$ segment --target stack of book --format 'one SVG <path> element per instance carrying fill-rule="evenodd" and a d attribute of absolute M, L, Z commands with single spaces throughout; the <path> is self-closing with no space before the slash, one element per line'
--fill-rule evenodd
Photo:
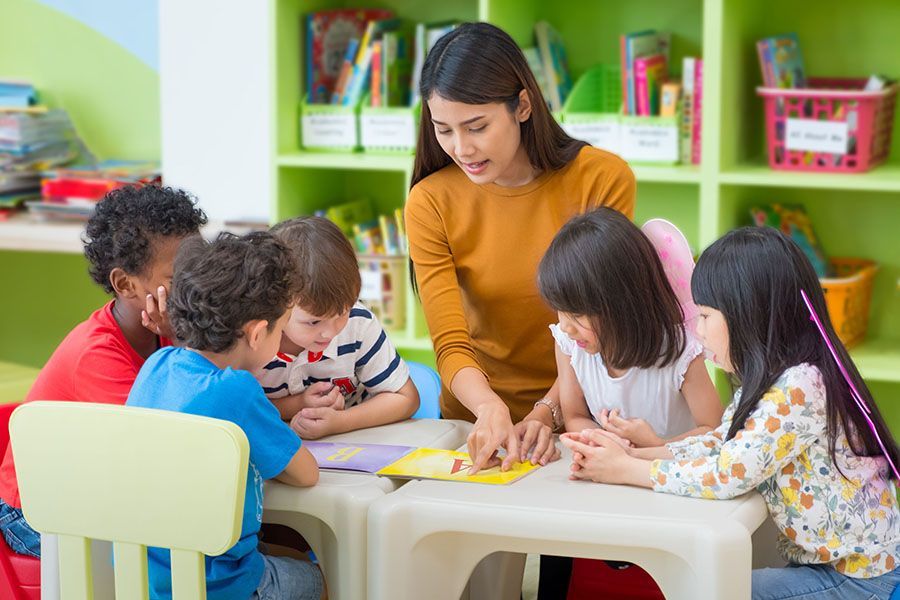
<path fill-rule="evenodd" d="M 87 220 L 91 215 L 97 202 L 112 190 L 126 185 L 160 183 L 160 173 L 158 164 L 153 162 L 133 161 L 116 161 L 110 160 L 91 165 L 63 168 L 47 171 L 41 185 L 41 199 L 26 201 L 29 212 L 42 219 L 65 220 Z"/>
<path fill-rule="evenodd" d="M 396 17 L 392 11 L 381 9 L 336 9 L 313 12 L 305 15 L 306 45 L 307 102 L 311 104 L 328 104 L 346 106 L 356 106 L 368 92 L 372 107 L 414 106 L 419 101 L 417 90 L 418 82 L 425 55 L 439 38 L 457 26 L 457 21 L 411 25 Z"/>
<path fill-rule="evenodd" d="M 78 157 L 80 144 L 67 114 L 61 110 L 32 109 L 22 111 L 21 107 L 0 110 L 0 219 L 6 218 L 27 200 L 39 197 L 42 172 L 47 169 L 70 163 Z"/>
<path fill-rule="evenodd" d="M 18 109 L 26 109 L 30 107 L 36 106 L 38 102 L 37 93 L 32 84 L 22 81 L 0 80 L 0 110 L 13 108 Z"/>

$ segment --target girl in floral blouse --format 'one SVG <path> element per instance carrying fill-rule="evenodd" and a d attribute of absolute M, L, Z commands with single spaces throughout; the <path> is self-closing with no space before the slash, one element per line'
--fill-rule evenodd
<path fill-rule="evenodd" d="M 780 533 L 777 547 L 789 564 L 787 568 L 754 570 L 752 578 L 752 598 L 764 600 L 810 598 L 888 598 L 900 581 L 900 519 L 886 453 L 894 465 L 899 464 L 898 449 L 857 369 L 837 338 L 827 314 L 824 297 L 812 266 L 799 248 L 779 231 L 768 228 L 745 228 L 730 232 L 702 253 L 692 279 L 692 292 L 701 312 L 696 334 L 716 363 L 742 382 L 716 430 L 654 448 L 626 449 L 600 428 L 564 434 L 561 441 L 573 450 L 572 478 L 599 482 L 628 484 L 680 495 L 725 500 L 755 489 L 763 496 Z M 867 407 L 878 436 L 873 433 L 802 299 L 801 290 L 805 291 L 831 342 Z"/>

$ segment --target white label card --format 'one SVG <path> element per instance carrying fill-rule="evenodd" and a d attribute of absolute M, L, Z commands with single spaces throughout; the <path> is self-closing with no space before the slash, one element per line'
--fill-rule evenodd
<path fill-rule="evenodd" d="M 562 124 L 563 129 L 573 138 L 585 141 L 595 147 L 612 152 L 618 153 L 620 149 L 620 125 L 616 120 L 600 121 L 577 123 L 566 123 Z"/>
<path fill-rule="evenodd" d="M 302 130 L 303 146 L 308 147 L 351 147 L 356 146 L 356 127 L 355 116 L 351 114 L 345 115 L 308 115 L 302 117 Z"/>
<path fill-rule="evenodd" d="M 380 270 L 360 270 L 362 284 L 360 294 L 360 299 L 379 302 L 383 301 L 382 282 L 382 274 Z"/>
<path fill-rule="evenodd" d="M 786 122 L 785 139 L 785 147 L 789 150 L 820 152 L 836 154 L 844 154 L 848 151 L 849 129 L 847 122 L 835 122 L 810 119 L 794 119 L 788 118 Z"/>
<path fill-rule="evenodd" d="M 416 132 L 414 118 L 410 115 L 361 115 L 361 124 L 362 145 L 366 147 L 394 147 L 411 148 L 415 146 L 416 140 L 415 136 Z"/>
<path fill-rule="evenodd" d="M 654 162 L 676 162 L 679 156 L 678 151 L 679 145 L 677 125 L 647 125 L 628 123 L 622 123 L 622 157 L 628 160 Z"/>

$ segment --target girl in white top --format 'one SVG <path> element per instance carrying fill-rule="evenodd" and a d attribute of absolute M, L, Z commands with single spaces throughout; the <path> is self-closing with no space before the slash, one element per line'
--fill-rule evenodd
<path fill-rule="evenodd" d="M 649 447 L 709 431 L 721 422 L 723 408 L 705 366 L 701 344 L 686 334 L 683 313 L 652 243 L 634 224 L 618 212 L 602 208 L 573 218 L 558 232 L 539 266 L 539 289 L 546 302 L 558 312 L 559 324 L 550 326 L 556 343 L 556 355 L 561 409 L 567 432 L 601 427 L 637 447 Z"/>

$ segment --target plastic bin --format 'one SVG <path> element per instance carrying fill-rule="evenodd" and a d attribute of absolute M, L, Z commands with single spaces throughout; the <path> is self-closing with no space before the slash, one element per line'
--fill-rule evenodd
<path fill-rule="evenodd" d="M 359 114 L 361 143 L 363 150 L 370 153 L 396 153 L 409 154 L 413 152 L 416 145 L 421 106 L 417 103 L 415 107 L 370 107 L 370 96 L 366 94 Z"/>
<path fill-rule="evenodd" d="M 585 72 L 576 83 L 563 108 L 562 115 L 562 126 L 571 136 L 585 141 L 595 146 L 618 154 L 630 162 L 658 164 L 676 164 L 679 160 L 679 117 L 639 116 L 624 116 L 620 114 L 622 95 L 621 70 L 618 66 L 598 65 Z"/>
<path fill-rule="evenodd" d="M 308 104 L 306 95 L 300 105 L 300 133 L 301 145 L 305 150 L 347 152 L 351 152 L 359 149 L 359 132 L 358 123 L 359 105 L 353 106 L 346 106 L 327 104 Z"/>
<path fill-rule="evenodd" d="M 810 79 L 811 87 L 802 89 L 757 88 L 757 92 L 764 100 L 766 137 L 770 167 L 779 170 L 848 173 L 864 172 L 884 162 L 890 151 L 897 87 L 896 83 L 878 91 L 864 91 L 865 79 Z"/>
<path fill-rule="evenodd" d="M 870 260 L 854 258 L 837 258 L 833 257 L 829 260 L 838 276 L 830 278 L 820 278 L 830 319 L 839 338 L 845 347 L 849 348 L 863 341 L 867 330 L 874 278 L 878 268 L 877 264 Z"/>
<path fill-rule="evenodd" d="M 405 329 L 406 319 L 407 256 L 402 255 L 357 254 L 362 283 L 360 298 L 375 314 L 385 329 L 395 331 Z"/>

